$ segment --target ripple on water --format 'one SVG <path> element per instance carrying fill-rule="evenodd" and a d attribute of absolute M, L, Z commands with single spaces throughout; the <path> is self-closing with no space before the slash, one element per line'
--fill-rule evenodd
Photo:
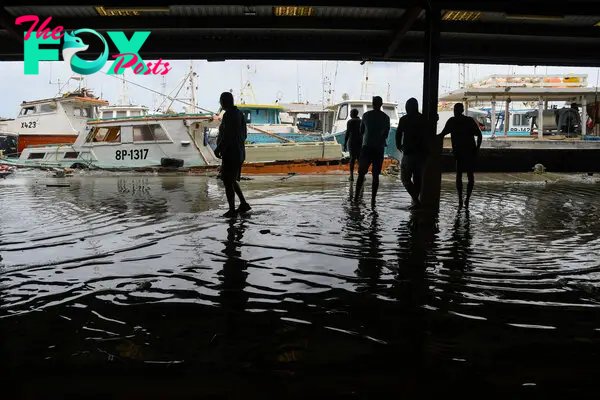
<path fill-rule="evenodd" d="M 69 188 L 46 188 L 40 176 L 2 187 L 3 212 L 0 216 L 0 319 L 9 327 L 12 319 L 25 318 L 59 318 L 65 338 L 51 337 L 51 341 L 63 343 L 58 350 L 52 346 L 52 358 L 60 351 L 96 351 L 94 347 L 73 349 L 76 334 L 95 344 L 115 341 L 129 350 L 120 351 L 150 362 L 179 361 L 186 358 L 184 350 L 165 347 L 164 338 L 196 331 L 212 345 L 230 336 L 224 317 L 233 312 L 250 341 L 256 339 L 249 330 L 273 330 L 275 336 L 301 329 L 304 335 L 335 339 L 330 351 L 351 342 L 353 351 L 400 345 L 416 324 L 416 310 L 421 310 L 433 324 L 429 329 L 450 331 L 446 324 L 463 324 L 480 332 L 497 329 L 512 336 L 581 329 L 579 335 L 592 335 L 600 297 L 600 206 L 596 205 L 600 187 L 591 184 L 517 185 L 477 184 L 470 212 L 456 210 L 453 187 L 443 186 L 442 207 L 437 218 L 422 212 L 411 213 L 406 210 L 409 201 L 400 184 L 388 177 L 382 180 L 377 208 L 349 203 L 349 187 L 345 177 L 294 177 L 284 180 L 260 178 L 242 183 L 253 209 L 248 217 L 229 222 L 220 218 L 225 200 L 221 183 L 206 177 L 104 176 L 73 177 Z M 174 308 L 190 327 L 186 330 L 172 318 Z M 118 356 L 119 351 L 107 345 L 98 352 Z M 454 352 L 447 359 L 467 360 Z M 193 353 L 188 357 L 211 358 Z M 47 357 L 48 347 L 39 353 Z M 243 311 L 256 316 L 250 320 Z"/>

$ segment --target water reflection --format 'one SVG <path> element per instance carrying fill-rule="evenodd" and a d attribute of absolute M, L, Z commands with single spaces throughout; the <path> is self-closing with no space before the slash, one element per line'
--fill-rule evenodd
<path fill-rule="evenodd" d="M 245 311 L 249 296 L 245 289 L 248 275 L 247 268 L 247 261 L 242 258 L 241 248 L 241 244 L 247 225 L 246 221 L 242 219 L 241 221 L 229 220 L 227 230 L 227 238 L 225 243 L 225 247 L 222 251 L 226 258 L 221 269 L 218 273 L 221 284 L 219 286 L 219 302 L 226 311 Z"/>
<path fill-rule="evenodd" d="M 423 365 L 423 360 L 447 361 L 452 372 L 458 363 L 468 363 L 474 370 L 502 363 L 503 367 L 527 364 L 528 372 L 537 367 L 584 369 L 579 360 L 593 361 L 597 354 L 597 315 L 600 308 L 598 261 L 600 254 L 600 187 L 593 185 L 518 186 L 479 185 L 470 213 L 455 213 L 455 195 L 453 184 L 444 188 L 440 215 L 402 209 L 410 200 L 394 181 L 382 178 L 377 208 L 352 203 L 348 182 L 340 177 L 279 178 L 242 182 L 255 207 L 249 218 L 225 221 L 219 217 L 224 195 L 216 180 L 204 177 L 75 177 L 68 188 L 49 188 L 36 179 L 2 187 L 0 222 L 0 332 L 10 332 L 8 344 L 0 350 L 23 363 L 44 360 L 50 345 L 64 362 L 86 362 L 84 354 L 97 353 L 97 341 L 120 341 L 143 326 L 148 359 L 224 362 L 223 351 L 231 351 L 231 361 L 248 349 L 252 359 L 270 359 L 287 335 L 302 344 L 305 359 L 317 360 L 330 370 L 349 365 L 372 371 L 377 366 L 388 372 L 401 365 Z M 101 314 L 103 318 L 90 319 L 91 310 Z M 286 353 L 281 364 L 296 357 Z M 61 326 L 60 330 L 40 329 Z"/>
<path fill-rule="evenodd" d="M 364 287 L 356 290 L 365 291 L 375 294 L 380 283 L 379 281 L 384 263 L 382 256 L 380 227 L 378 220 L 379 216 L 377 211 L 372 210 L 366 224 L 363 218 L 359 223 L 359 237 L 360 245 L 358 267 L 355 274 L 364 282 Z M 356 218 L 356 214 L 361 214 L 360 208 L 354 205 L 355 213 L 349 215 Z"/>

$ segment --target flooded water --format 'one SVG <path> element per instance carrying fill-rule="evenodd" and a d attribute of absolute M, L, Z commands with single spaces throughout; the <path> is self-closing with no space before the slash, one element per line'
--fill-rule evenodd
<path fill-rule="evenodd" d="M 473 385 L 523 391 L 567 387 L 583 391 L 597 379 L 600 345 L 600 183 L 478 183 L 469 212 L 458 211 L 452 183 L 443 184 L 441 211 L 438 216 L 408 211 L 409 199 L 395 177 L 383 177 L 375 210 L 368 202 L 355 206 L 348 200 L 350 184 L 345 177 L 262 177 L 241 183 L 253 210 L 248 216 L 229 221 L 223 219 L 225 197 L 221 183 L 213 178 L 185 176 L 78 176 L 56 180 L 45 173 L 20 174 L 0 182 L 0 303 L 1 357 L 5 366 L 51 370 L 58 367 L 181 366 L 209 371 L 265 372 L 295 377 L 316 372 L 345 377 L 344 387 L 358 390 L 372 383 L 380 390 L 401 392 L 407 382 L 420 382 L 423 388 L 467 387 Z M 68 183 L 64 188 L 46 185 Z"/>

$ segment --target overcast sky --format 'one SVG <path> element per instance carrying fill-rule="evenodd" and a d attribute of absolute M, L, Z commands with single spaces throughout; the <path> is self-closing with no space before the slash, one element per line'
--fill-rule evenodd
<path fill-rule="evenodd" d="M 209 62 L 197 60 L 192 63 L 198 75 L 197 90 L 198 106 L 216 111 L 220 92 L 232 89 L 237 102 L 239 98 L 242 70 L 244 80 L 248 79 L 248 64 L 253 73 L 249 76 L 258 103 L 272 104 L 280 97 L 282 103 L 298 101 L 298 85 L 301 85 L 301 98 L 303 102 L 321 103 L 323 90 L 323 72 L 331 83 L 331 88 L 335 90 L 334 101 L 340 101 L 343 93 L 348 93 L 351 98 L 360 98 L 364 69 L 359 62 L 283 61 L 239 61 Z M 15 117 L 21 102 L 56 96 L 58 85 L 49 83 L 60 79 L 64 84 L 73 73 L 64 62 L 41 62 L 39 75 L 24 75 L 23 62 L 1 62 L 0 67 L 1 80 L 0 87 L 0 117 Z M 401 110 L 409 97 L 416 97 L 420 102 L 422 94 L 422 79 L 423 68 L 421 63 L 371 63 L 369 67 L 369 95 L 378 94 L 385 99 L 390 85 L 390 100 L 399 103 Z M 87 86 L 108 101 L 118 102 L 121 91 L 121 80 L 100 72 L 87 77 Z M 534 67 L 491 65 L 468 65 L 468 76 L 470 80 L 493 74 L 534 74 Z M 128 83 L 127 91 L 132 103 L 155 107 L 162 101 L 161 96 Z M 598 68 L 552 67 L 537 67 L 535 73 L 567 73 L 588 74 L 588 86 L 597 86 Z M 440 72 L 440 93 L 457 88 L 459 76 L 457 64 L 442 64 Z M 166 93 L 170 92 L 178 86 L 189 69 L 189 61 L 175 61 L 170 63 L 173 68 L 166 76 Z M 134 83 L 162 92 L 160 75 L 136 76 L 130 71 L 125 78 Z M 182 111 L 182 104 L 174 103 L 173 110 Z M 71 89 L 77 88 L 77 81 L 72 81 Z M 185 98 L 185 87 L 179 95 Z"/>

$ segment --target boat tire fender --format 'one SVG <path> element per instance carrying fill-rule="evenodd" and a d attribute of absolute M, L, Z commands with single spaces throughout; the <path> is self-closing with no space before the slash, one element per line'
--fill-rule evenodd
<path fill-rule="evenodd" d="M 164 167 L 172 167 L 179 168 L 183 167 L 184 163 L 184 160 L 180 159 L 172 158 L 161 158 L 161 166 Z"/>
<path fill-rule="evenodd" d="M 75 163 L 69 168 L 76 169 L 88 169 L 89 167 L 88 165 L 81 163 Z"/>

